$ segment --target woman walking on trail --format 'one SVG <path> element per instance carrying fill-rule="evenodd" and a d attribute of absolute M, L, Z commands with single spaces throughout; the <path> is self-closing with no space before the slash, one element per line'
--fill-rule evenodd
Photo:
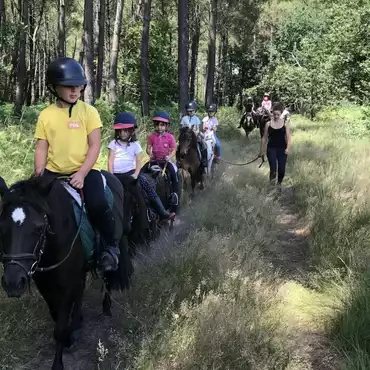
<path fill-rule="evenodd" d="M 263 156 L 266 152 L 266 143 L 267 145 L 267 156 L 270 168 L 270 176 L 269 176 L 271 184 L 274 185 L 276 181 L 276 174 L 277 176 L 277 185 L 280 187 L 284 178 L 286 166 L 287 158 L 291 148 L 291 135 L 289 123 L 286 115 L 283 115 L 284 108 L 282 104 L 278 102 L 275 102 L 272 108 L 272 119 L 266 123 L 264 129 L 264 133 L 261 140 L 261 144 L 260 155 Z"/>

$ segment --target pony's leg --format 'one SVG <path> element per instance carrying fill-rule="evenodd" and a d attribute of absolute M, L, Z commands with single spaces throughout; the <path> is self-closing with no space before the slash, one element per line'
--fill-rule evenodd
<path fill-rule="evenodd" d="M 71 315 L 72 308 L 74 303 L 73 299 L 69 296 L 65 296 L 63 301 L 59 308 L 57 316 L 57 320 L 55 324 L 54 333 L 54 337 L 56 341 L 56 349 L 53 363 L 52 370 L 64 370 L 63 359 L 62 360 L 63 355 L 64 347 L 69 347 L 71 344 L 71 332 L 69 324 L 69 320 Z"/>
<path fill-rule="evenodd" d="M 208 167 L 207 172 L 208 172 L 207 174 L 209 179 L 211 179 L 212 175 L 212 165 L 214 158 L 214 154 L 212 153 L 208 162 Z"/>
<path fill-rule="evenodd" d="M 103 302 L 102 307 L 103 305 L 103 315 L 106 316 L 111 317 L 112 315 L 111 308 L 112 304 L 111 297 L 111 288 L 108 282 L 106 281 L 104 282 L 105 286 L 105 290 Z"/>
<path fill-rule="evenodd" d="M 193 172 L 190 172 L 191 180 L 191 185 L 192 189 L 191 196 L 194 196 L 195 194 L 195 187 L 197 182 L 196 179 L 196 174 L 192 173 Z"/>
<path fill-rule="evenodd" d="M 202 174 L 200 174 L 200 190 L 203 190 L 204 188 L 204 175 Z"/>
<path fill-rule="evenodd" d="M 76 289 L 76 296 L 75 301 L 73 307 L 71 318 L 71 344 L 72 344 L 78 339 L 77 336 L 77 332 L 82 326 L 83 321 L 82 310 L 82 304 L 84 289 L 85 289 L 86 275 L 85 275 L 81 283 L 81 287 Z"/>

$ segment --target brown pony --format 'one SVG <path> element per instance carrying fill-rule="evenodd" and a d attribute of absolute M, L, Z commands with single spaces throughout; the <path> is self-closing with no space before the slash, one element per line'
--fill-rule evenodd
<path fill-rule="evenodd" d="M 180 128 L 179 144 L 177 152 L 177 158 L 179 165 L 179 167 L 188 172 L 191 176 L 192 194 L 194 194 L 194 190 L 197 183 L 200 183 L 200 189 L 204 189 L 203 178 L 203 167 L 202 167 L 198 151 L 197 143 L 197 139 L 196 135 L 192 129 L 188 127 Z"/>

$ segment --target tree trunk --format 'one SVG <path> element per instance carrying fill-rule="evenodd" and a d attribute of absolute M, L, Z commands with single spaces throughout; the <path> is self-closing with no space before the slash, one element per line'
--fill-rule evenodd
<path fill-rule="evenodd" d="M 32 78 L 33 82 L 31 88 L 31 102 L 30 100 L 31 105 L 35 104 L 37 100 L 38 94 L 38 74 L 39 66 L 38 68 L 39 62 L 39 55 L 37 51 L 35 51 L 34 68 Z"/>
<path fill-rule="evenodd" d="M 44 101 L 46 94 L 46 79 L 44 78 L 42 78 L 40 82 L 40 84 L 42 83 L 41 95 Z M 47 65 L 47 56 L 46 51 L 44 51 L 43 56 L 43 67 L 42 72 L 43 70 L 43 76 L 46 71 Z M 40 79 L 41 77 L 41 72 L 40 74 Z"/>
<path fill-rule="evenodd" d="M 95 81 L 94 70 L 94 54 L 93 31 L 93 0 L 85 0 L 84 19 L 84 55 L 85 53 L 84 62 L 84 67 L 88 83 L 85 90 L 84 99 L 85 102 L 91 105 L 94 105 L 94 85 Z"/>
<path fill-rule="evenodd" d="M 216 49 L 216 32 L 217 0 L 211 0 L 210 17 L 209 39 L 208 48 L 208 55 L 207 74 L 207 78 L 205 100 L 207 106 L 212 103 L 214 96 L 214 85 L 215 71 Z"/>
<path fill-rule="evenodd" d="M 200 21 L 200 7 L 197 2 L 195 9 L 195 25 L 192 37 L 191 46 L 191 55 L 190 78 L 190 85 L 189 94 L 191 100 L 195 99 L 195 87 L 196 79 L 197 63 L 199 46 L 201 26 Z"/>
<path fill-rule="evenodd" d="M 27 73 L 27 84 L 28 84 L 27 88 L 26 105 L 29 106 L 31 105 L 31 98 L 32 92 L 33 78 L 35 66 L 34 64 L 35 60 L 35 53 L 36 41 L 34 37 L 29 37 L 29 44 L 28 42 L 29 49 L 29 53 Z M 28 34 L 33 36 L 36 28 L 35 24 L 35 20 L 34 3 L 30 1 L 29 6 L 29 26 L 27 32 Z"/>
<path fill-rule="evenodd" d="M 72 58 L 75 59 L 77 47 L 77 36 L 75 36 L 74 44 L 72 54 Z"/>
<path fill-rule="evenodd" d="M 98 53 L 99 41 L 99 36 L 98 38 L 99 32 L 100 21 L 99 16 L 100 14 L 101 0 L 93 0 L 94 4 L 93 5 L 94 9 L 93 10 L 93 20 L 94 46 L 94 55 L 95 57 Z M 103 3 L 105 1 L 103 0 L 102 0 Z"/>
<path fill-rule="evenodd" d="M 58 52 L 58 57 L 62 57 L 66 56 L 66 42 L 65 21 L 65 0 L 58 0 Z"/>
<path fill-rule="evenodd" d="M 227 46 L 226 41 L 227 37 L 226 35 L 226 31 L 221 32 L 221 41 L 219 47 L 219 60 L 218 64 L 219 68 L 218 79 L 218 92 L 217 90 L 218 99 L 217 103 L 220 105 L 224 105 L 225 93 L 225 89 L 226 85 L 225 81 L 226 71 L 226 67 L 227 67 L 225 63 L 227 56 Z"/>
<path fill-rule="evenodd" d="M 81 38 L 80 48 L 79 57 L 79 62 L 82 66 L 84 64 L 85 48 L 85 44 L 84 39 L 85 35 L 83 31 Z M 83 27 L 85 30 L 85 22 L 83 22 Z"/>
<path fill-rule="evenodd" d="M 110 59 L 110 67 L 109 86 L 109 90 L 110 94 L 109 98 L 111 103 L 115 105 L 117 104 L 117 66 L 118 62 L 119 40 L 121 31 L 122 23 L 123 4 L 123 0 L 117 0 L 116 14 L 112 44 Z"/>
<path fill-rule="evenodd" d="M 180 114 L 184 111 L 186 103 L 188 99 L 188 0 L 179 0 L 178 7 L 178 74 L 179 96 L 179 108 Z"/>
<path fill-rule="evenodd" d="M 5 1 L 6 0 L 0 0 L 0 37 L 2 37 L 3 32 L 3 28 L 6 21 Z"/>
<path fill-rule="evenodd" d="M 16 92 L 14 110 L 15 115 L 21 116 L 22 111 L 22 107 L 24 103 L 27 84 L 27 76 L 26 53 L 27 36 L 28 18 L 28 0 L 24 0 L 21 2 L 21 6 L 19 10 L 21 13 L 21 24 L 19 28 L 19 54 L 17 74 L 16 87 Z"/>
<path fill-rule="evenodd" d="M 104 53 L 105 31 L 105 0 L 100 0 L 99 19 L 99 30 L 98 49 L 98 53 L 97 51 L 98 57 L 97 74 L 96 83 L 96 97 L 100 99 L 102 88 L 103 73 L 104 65 Z"/>
<path fill-rule="evenodd" d="M 141 100 L 143 113 L 144 117 L 149 115 L 149 36 L 150 26 L 151 4 L 151 0 L 144 0 L 143 19 L 142 37 L 141 44 L 141 53 L 140 66 L 141 74 L 140 72 L 141 86 Z"/>

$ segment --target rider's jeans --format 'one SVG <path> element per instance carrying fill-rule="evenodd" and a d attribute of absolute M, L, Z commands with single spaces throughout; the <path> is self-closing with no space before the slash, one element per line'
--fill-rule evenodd
<path fill-rule="evenodd" d="M 91 169 L 84 180 L 83 192 L 85 205 L 93 225 L 98 229 L 107 245 L 113 247 L 117 245 L 117 241 L 115 238 L 115 222 L 107 201 L 105 195 L 104 186 L 102 176 L 100 171 Z M 52 177 L 56 177 L 60 175 L 46 169 L 43 176 Z"/>
<path fill-rule="evenodd" d="M 167 168 L 169 171 L 171 179 L 173 189 L 174 193 L 179 194 L 179 190 L 178 177 L 175 168 L 170 161 L 168 164 Z"/>
<path fill-rule="evenodd" d="M 287 160 L 287 154 L 285 154 L 285 148 L 274 148 L 268 147 L 267 150 L 267 154 L 268 160 L 270 167 L 270 182 L 272 182 L 276 181 L 276 174 L 278 174 L 278 184 L 281 184 L 285 175 L 286 164 Z"/>
<path fill-rule="evenodd" d="M 214 135 L 216 140 L 215 149 L 215 155 L 218 157 L 222 156 L 221 155 L 221 146 L 220 141 L 217 136 L 215 131 Z"/>

